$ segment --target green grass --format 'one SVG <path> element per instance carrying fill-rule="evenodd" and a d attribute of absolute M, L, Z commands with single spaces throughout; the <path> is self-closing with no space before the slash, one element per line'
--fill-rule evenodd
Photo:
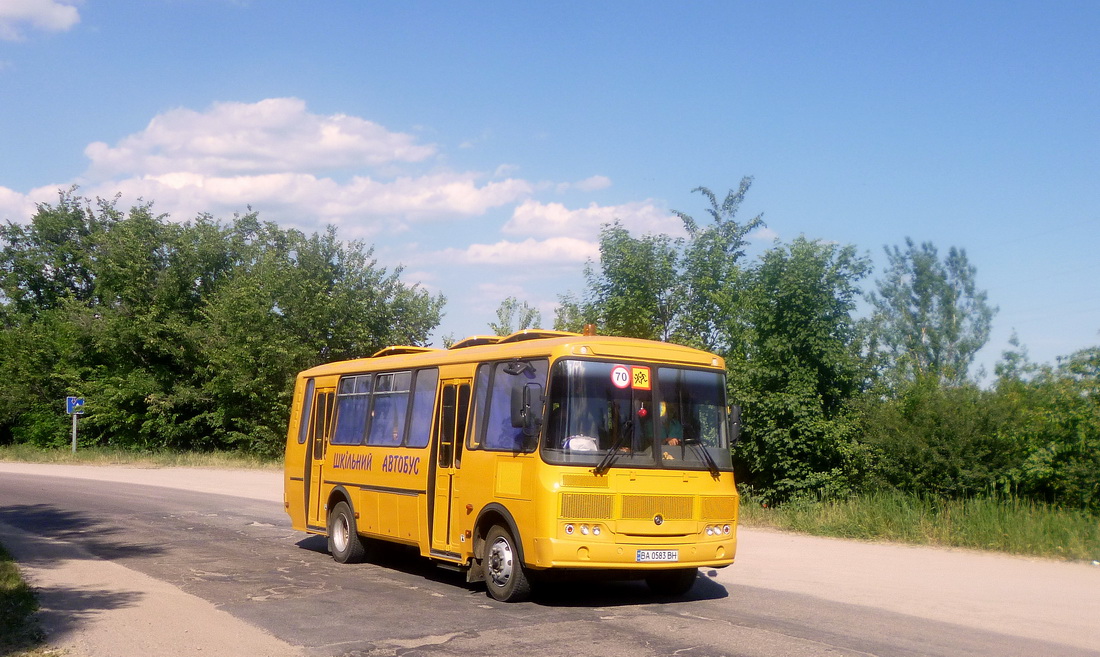
<path fill-rule="evenodd" d="M 14 461 L 39 463 L 90 465 L 124 465 L 138 467 L 190 467 L 223 468 L 279 469 L 283 466 L 281 460 L 265 459 L 254 456 L 232 452 L 137 452 L 118 449 L 97 447 L 79 448 L 74 455 L 70 448 L 48 449 L 24 445 L 0 446 L 0 461 Z"/>
<path fill-rule="evenodd" d="M 1058 559 L 1091 561 L 1100 560 L 1100 517 L 1082 510 L 1064 509 L 1016 498 L 978 498 L 963 500 L 931 499 L 891 492 L 881 492 L 838 501 L 796 501 L 770 509 L 750 494 L 742 495 L 741 521 L 745 526 L 770 527 L 818 535 L 855 539 L 888 541 L 968 548 Z"/>
<path fill-rule="evenodd" d="M 44 637 L 34 617 L 38 607 L 36 597 L 33 591 L 24 581 L 10 554 L 0 545 L 0 655 L 23 656 L 50 654 L 44 646 Z"/>

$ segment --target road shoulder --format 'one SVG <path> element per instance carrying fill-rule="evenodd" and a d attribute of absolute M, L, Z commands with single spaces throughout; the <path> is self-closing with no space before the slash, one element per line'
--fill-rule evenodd
<path fill-rule="evenodd" d="M 68 655 L 100 657 L 167 654 L 185 647 L 187 652 L 212 657 L 237 657 L 244 654 L 262 657 L 301 657 L 302 651 L 180 589 L 112 562 L 96 558 L 71 543 L 40 537 L 0 522 L 0 539 L 16 559 L 25 578 L 36 590 L 40 606 L 38 617 L 50 646 L 66 650 Z"/>

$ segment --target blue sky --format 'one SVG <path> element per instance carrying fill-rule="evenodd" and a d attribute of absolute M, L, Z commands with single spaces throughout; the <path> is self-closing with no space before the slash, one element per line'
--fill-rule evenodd
<path fill-rule="evenodd" d="M 510 295 L 537 306 L 549 327 L 559 293 L 581 290 L 584 261 L 597 255 L 598 226 L 617 217 L 635 233 L 680 231 L 671 208 L 702 217 L 705 199 L 690 191 L 701 184 L 722 194 L 748 174 L 756 179 L 742 210 L 745 220 L 762 212 L 768 228 L 753 236 L 754 253 L 798 235 L 856 245 L 879 266 L 865 287 L 881 274 L 883 247 L 912 239 L 965 248 L 999 314 L 980 362 L 990 369 L 1015 329 L 1035 360 L 1046 363 L 1100 340 L 1100 2 L 749 3 L 745 2 L 326 2 L 195 0 L 0 0 L 0 219 L 22 222 L 73 183 L 87 196 L 121 197 L 124 208 L 141 197 L 180 222 L 204 211 L 225 219 L 251 205 L 264 218 L 311 232 L 333 223 L 343 237 L 373 243 L 380 265 L 404 267 L 405 279 L 447 295 L 446 315 L 437 335 L 485 334 L 500 301 Z"/>

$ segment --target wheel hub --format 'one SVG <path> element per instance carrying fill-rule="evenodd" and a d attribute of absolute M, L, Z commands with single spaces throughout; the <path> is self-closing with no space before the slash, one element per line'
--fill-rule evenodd
<path fill-rule="evenodd" d="M 499 539 L 493 543 L 490 549 L 488 557 L 488 568 L 490 577 L 496 586 L 504 586 L 508 581 L 512 573 L 513 559 L 512 549 L 508 542 L 502 539 Z"/>
<path fill-rule="evenodd" d="M 349 540 L 349 528 L 345 518 L 341 516 L 336 521 L 333 534 L 333 539 L 336 549 L 342 551 L 347 547 Z"/>

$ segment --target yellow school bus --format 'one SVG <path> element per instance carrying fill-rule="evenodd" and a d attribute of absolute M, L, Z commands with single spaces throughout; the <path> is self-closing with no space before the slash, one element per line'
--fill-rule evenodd
<path fill-rule="evenodd" d="M 528 329 L 505 337 L 475 336 L 443 349 L 391 346 L 367 358 L 332 363 L 306 370 L 297 376 L 285 453 L 285 506 L 295 529 L 328 537 L 329 552 L 341 563 L 361 561 L 379 540 L 407 544 L 441 565 L 465 571 L 469 582 L 484 581 L 491 596 L 504 602 L 526 599 L 534 582 L 558 572 L 579 571 L 642 578 L 659 594 L 680 595 L 691 589 L 699 567 L 725 567 L 735 559 L 738 500 L 730 454 L 737 427 L 726 401 L 723 359 L 713 354 L 677 345 L 627 338 Z"/>

